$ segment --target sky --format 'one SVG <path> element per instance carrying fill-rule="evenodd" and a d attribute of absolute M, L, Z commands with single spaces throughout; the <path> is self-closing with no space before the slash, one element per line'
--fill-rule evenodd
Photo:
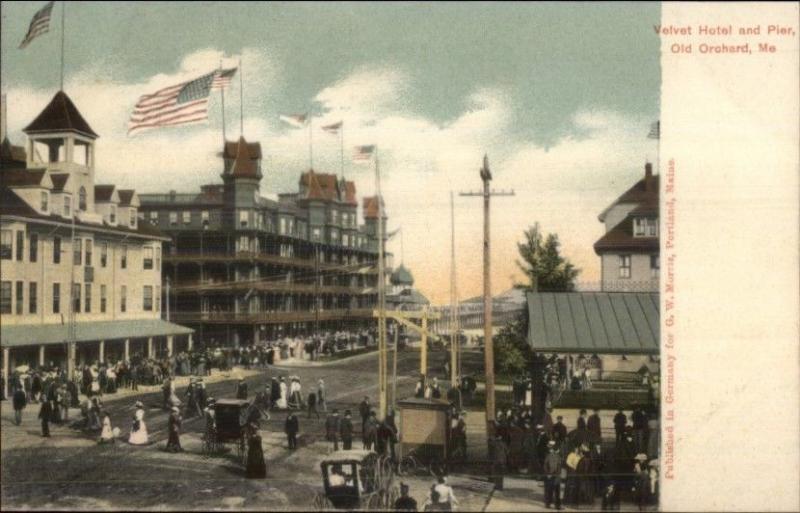
<path fill-rule="evenodd" d="M 577 280 L 590 286 L 599 282 L 600 260 L 591 247 L 604 231 L 597 214 L 643 175 L 644 162 L 657 159 L 657 142 L 646 138 L 650 124 L 660 116 L 660 42 L 652 26 L 660 23 L 660 3 L 256 3 L 66 2 L 64 25 L 64 89 L 100 137 L 97 142 L 97 181 L 147 192 L 194 192 L 202 183 L 220 183 L 222 131 L 221 95 L 213 93 L 207 125 L 162 129 L 127 137 L 127 120 L 139 96 L 202 75 L 220 66 L 241 66 L 242 96 L 236 79 L 225 95 L 226 138 L 238 138 L 242 123 L 246 140 L 260 141 L 265 157 L 261 194 L 270 197 L 295 190 L 300 173 L 309 168 L 309 131 L 292 129 L 278 120 L 280 114 L 312 112 L 313 166 L 317 172 L 341 173 L 356 183 L 359 196 L 375 194 L 374 168 L 348 161 L 354 145 L 377 144 L 390 231 L 402 227 L 402 252 L 400 235 L 388 241 L 388 250 L 414 274 L 416 286 L 436 304 L 450 301 L 450 191 L 454 191 L 457 287 L 461 299 L 482 293 L 482 203 L 479 198 L 459 196 L 459 192 L 479 190 L 482 156 L 488 154 L 495 189 L 515 190 L 515 197 L 496 197 L 492 203 L 492 286 L 497 294 L 523 279 L 516 265 L 517 247 L 525 229 L 536 222 L 560 238 L 563 254 L 582 270 Z M 15 145 L 24 142 L 23 129 L 59 89 L 62 2 L 56 2 L 49 32 L 18 50 L 33 14 L 47 2 L 2 3 L 2 91 L 8 95 L 8 132 Z M 317 128 L 341 120 L 344 124 L 345 166 L 341 165 L 339 139 Z"/>

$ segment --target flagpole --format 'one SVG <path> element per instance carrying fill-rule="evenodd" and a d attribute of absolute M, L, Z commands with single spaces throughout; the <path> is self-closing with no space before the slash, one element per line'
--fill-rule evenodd
<path fill-rule="evenodd" d="M 311 109 L 309 109 L 308 114 L 308 119 L 309 133 L 308 131 L 309 139 L 309 157 L 310 167 L 309 165 L 310 170 L 313 170 L 313 153 L 312 130 L 313 119 Z"/>
<path fill-rule="evenodd" d="M 242 62 L 240 57 L 239 62 L 240 88 L 240 136 L 243 137 L 243 75 Z"/>
<path fill-rule="evenodd" d="M 65 30 L 65 8 L 66 2 L 62 0 L 62 13 L 61 50 L 61 65 L 60 86 L 60 90 L 63 91 L 64 87 L 64 71 L 65 67 L 64 62 Z"/>
<path fill-rule="evenodd" d="M 343 134 L 344 126 L 343 121 L 340 126 L 340 147 L 341 169 L 341 176 L 343 180 L 344 178 L 344 167 L 343 146 Z"/>
<path fill-rule="evenodd" d="M 226 132 L 225 109 L 225 103 L 224 86 L 220 87 L 221 97 L 222 121 L 223 148 L 224 153 L 224 146 L 226 142 Z M 220 61 L 220 72 L 222 72 L 222 58 Z"/>

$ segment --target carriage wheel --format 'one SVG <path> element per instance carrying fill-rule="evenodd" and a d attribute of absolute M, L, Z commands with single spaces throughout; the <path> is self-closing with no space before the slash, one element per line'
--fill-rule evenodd
<path fill-rule="evenodd" d="M 409 476 L 414 474 L 417 470 L 417 463 L 415 459 L 411 456 L 405 456 L 401 461 L 398 466 L 398 474 L 401 476 Z"/>
<path fill-rule="evenodd" d="M 334 509 L 333 505 L 324 493 L 318 491 L 314 498 L 313 505 L 313 509 L 316 511 L 326 511 Z"/>

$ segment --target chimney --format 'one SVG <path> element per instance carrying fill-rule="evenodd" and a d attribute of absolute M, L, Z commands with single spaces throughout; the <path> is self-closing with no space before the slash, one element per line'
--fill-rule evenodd
<path fill-rule="evenodd" d="M 654 186 L 654 182 L 652 169 L 652 165 L 649 161 L 645 165 L 645 175 L 644 184 L 646 192 L 653 192 Z"/>

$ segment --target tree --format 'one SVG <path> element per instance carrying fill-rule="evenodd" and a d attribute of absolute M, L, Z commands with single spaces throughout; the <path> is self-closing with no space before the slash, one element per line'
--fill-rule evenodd
<path fill-rule="evenodd" d="M 520 259 L 517 264 L 528 279 L 528 284 L 517 284 L 518 288 L 548 292 L 574 291 L 575 287 L 574 281 L 580 271 L 570 262 L 560 255 L 560 243 L 556 234 L 549 234 L 543 237 L 539 224 L 535 224 L 524 232 L 525 238 L 524 242 L 518 244 Z M 500 374 L 513 376 L 532 370 L 533 354 L 527 340 L 528 319 L 527 311 L 523 310 L 517 318 L 502 328 L 494 339 L 494 349 L 495 369 Z"/>
<path fill-rule="evenodd" d="M 574 280 L 580 272 L 573 264 L 560 255 L 560 243 L 557 235 L 550 233 L 544 238 L 538 222 L 524 232 L 525 238 L 524 242 L 517 244 L 521 260 L 517 260 L 517 264 L 526 276 L 528 283 L 516 286 L 528 290 L 544 292 L 554 292 L 573 291 L 575 287 Z"/>

